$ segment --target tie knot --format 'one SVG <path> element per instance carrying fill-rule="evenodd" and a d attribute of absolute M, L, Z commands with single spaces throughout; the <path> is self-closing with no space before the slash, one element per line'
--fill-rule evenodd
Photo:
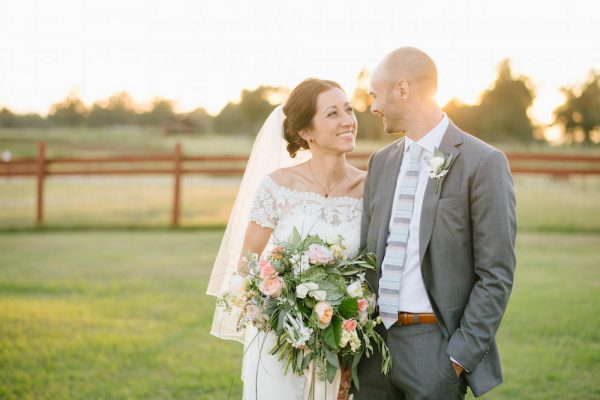
<path fill-rule="evenodd" d="M 423 149 L 420 145 L 415 142 L 416 143 L 412 143 L 409 147 L 409 152 L 411 159 L 416 160 L 420 160 L 421 154 L 422 156 Z"/>

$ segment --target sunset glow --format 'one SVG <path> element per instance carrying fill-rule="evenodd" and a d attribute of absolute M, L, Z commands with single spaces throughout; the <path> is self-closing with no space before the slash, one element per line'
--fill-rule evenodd
<path fill-rule="evenodd" d="M 427 51 L 437 63 L 440 76 L 439 100 L 442 105 L 455 96 L 467 103 L 476 102 L 480 93 L 494 82 L 497 64 L 504 58 L 511 58 L 514 72 L 531 78 L 538 95 L 531 114 L 538 122 L 547 123 L 552 120 L 552 110 L 563 101 L 559 87 L 583 81 L 590 69 L 600 67 L 600 6 L 595 2 L 571 1 L 524 2 L 515 0 L 488 2 L 381 1 L 376 3 L 332 1 L 324 2 L 235 1 L 203 2 L 192 0 L 129 2 L 113 0 L 77 2 L 65 0 L 49 2 L 22 0 L 0 2 L 0 107 L 5 106 L 16 112 L 48 112 L 50 105 L 74 91 L 88 104 L 121 91 L 128 91 L 137 102 L 147 102 L 158 96 L 176 100 L 180 111 L 203 107 L 215 115 L 228 101 L 237 100 L 242 89 L 266 85 L 292 87 L 307 76 L 315 76 L 337 80 L 352 94 L 358 73 L 364 66 L 371 71 L 384 54 L 399 46 L 412 45 Z"/>

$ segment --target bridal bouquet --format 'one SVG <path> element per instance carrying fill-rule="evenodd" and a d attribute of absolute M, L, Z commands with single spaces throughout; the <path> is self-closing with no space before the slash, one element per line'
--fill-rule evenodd
<path fill-rule="evenodd" d="M 313 235 L 303 238 L 295 228 L 286 242 L 279 242 L 263 259 L 252 253 L 245 256 L 244 261 L 247 267 L 247 276 L 233 275 L 228 293 L 218 300 L 228 311 L 239 313 L 238 330 L 253 324 L 259 331 L 275 333 L 277 340 L 270 352 L 282 361 L 286 372 L 291 368 L 293 372 L 302 375 L 312 362 L 312 373 L 322 380 L 333 381 L 337 369 L 344 367 L 350 370 L 354 385 L 358 388 L 357 366 L 363 356 L 371 356 L 375 345 L 382 356 L 382 372 L 387 373 L 391 366 L 390 353 L 383 339 L 373 328 L 382 321 L 371 316 L 375 308 L 375 297 L 365 279 L 365 271 L 376 269 L 375 256 L 370 252 L 347 260 L 341 236 L 333 244 Z"/>

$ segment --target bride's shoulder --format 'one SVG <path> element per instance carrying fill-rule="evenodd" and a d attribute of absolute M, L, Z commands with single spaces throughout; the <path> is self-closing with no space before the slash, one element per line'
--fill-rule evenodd
<path fill-rule="evenodd" d="M 348 165 L 350 174 L 354 183 L 359 185 L 363 185 L 367 175 L 367 172 L 351 165 Z"/>
<path fill-rule="evenodd" d="M 348 195 L 352 197 L 358 198 L 362 198 L 363 194 L 365 180 L 366 176 L 366 172 L 353 166 L 348 165 L 348 170 L 350 179 L 348 186 Z"/>
<path fill-rule="evenodd" d="M 278 185 L 286 187 L 293 187 L 295 182 L 297 182 L 299 178 L 304 177 L 304 163 L 290 167 L 277 169 L 267 176 Z"/>

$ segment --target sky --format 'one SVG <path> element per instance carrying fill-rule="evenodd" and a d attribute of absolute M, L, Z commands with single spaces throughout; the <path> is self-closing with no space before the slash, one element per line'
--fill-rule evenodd
<path fill-rule="evenodd" d="M 293 1 L 269 0 L 140 0 L 0 0 L 0 104 L 14 111 L 47 113 L 51 104 L 74 92 L 88 105 L 121 91 L 128 91 L 137 102 L 149 102 L 157 96 L 176 100 L 179 112 L 203 107 L 215 115 L 229 101 L 238 100 L 242 88 L 253 89 L 261 85 L 292 87 L 309 76 L 337 80 L 351 95 L 361 68 L 373 70 L 386 53 L 400 46 L 415 46 L 427 52 L 436 62 L 439 72 L 439 101 L 442 105 L 455 96 L 466 103 L 476 102 L 480 93 L 494 82 L 497 66 L 502 59 L 511 58 L 514 73 L 530 77 L 538 92 L 531 115 L 537 122 L 548 123 L 552 118 L 552 110 L 563 102 L 559 87 L 584 81 L 592 68 L 600 69 L 600 3 L 586 0 L 555 0 L 535 1 L 519 0 L 393 1 L 315 0 Z"/>

